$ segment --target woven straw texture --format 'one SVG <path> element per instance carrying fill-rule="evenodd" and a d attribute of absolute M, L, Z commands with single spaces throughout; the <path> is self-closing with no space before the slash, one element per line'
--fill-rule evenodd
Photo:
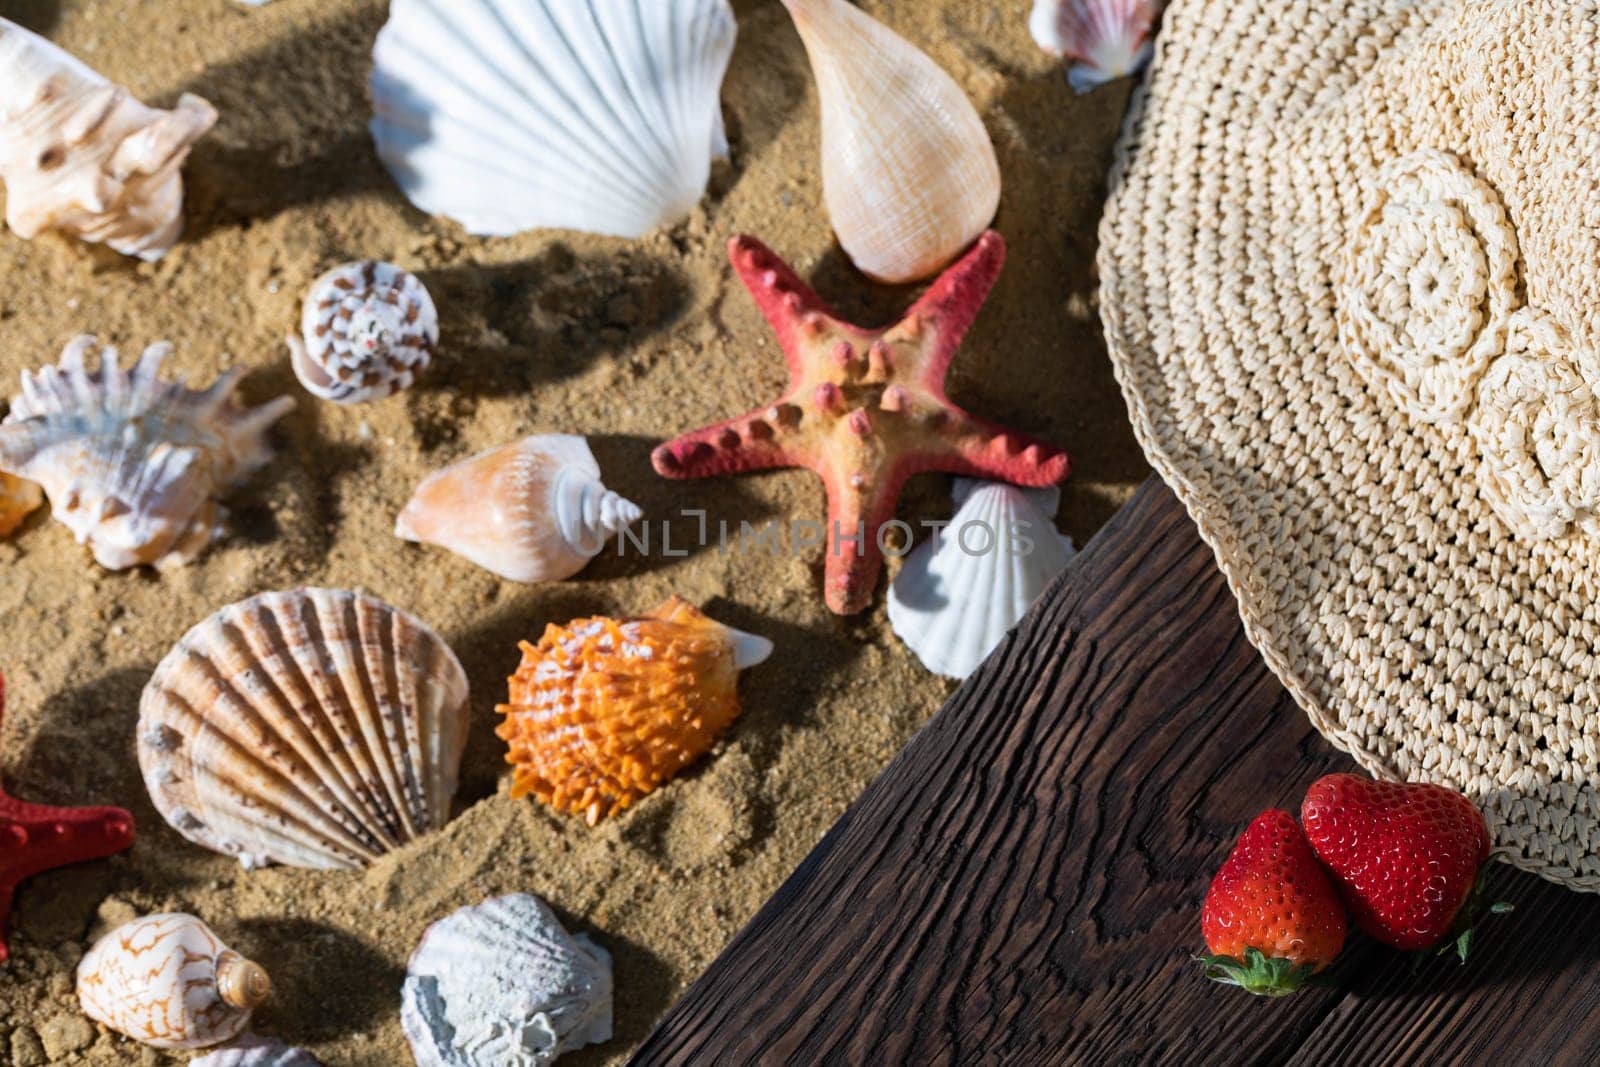
<path fill-rule="evenodd" d="M 1190 511 L 1230 581 L 1250 638 L 1325 736 L 1378 776 L 1434 781 L 1462 789 L 1485 809 L 1497 844 L 1516 865 L 1576 889 L 1600 891 L 1600 244 L 1600 0 L 1174 0 L 1166 13 L 1150 78 L 1133 103 L 1101 232 L 1102 305 L 1113 362 L 1144 450 Z"/>

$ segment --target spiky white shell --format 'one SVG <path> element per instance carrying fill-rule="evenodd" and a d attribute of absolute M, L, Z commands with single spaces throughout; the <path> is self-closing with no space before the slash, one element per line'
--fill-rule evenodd
<path fill-rule="evenodd" d="M 190 1067 L 321 1067 L 319 1061 L 303 1050 L 289 1046 L 278 1040 L 245 1035 L 228 1046 L 191 1061 Z"/>
<path fill-rule="evenodd" d="M 1147 64 L 1153 51 L 1152 38 L 1153 26 L 1161 11 L 1161 0 L 1035 0 L 1028 25 L 1035 40 L 1049 54 L 1074 60 L 1067 75 L 1070 85 L 1081 94 L 1109 81 L 1138 72 Z"/>
<path fill-rule="evenodd" d="M 856 266 L 875 279 L 899 284 L 929 277 L 950 263 L 981 234 L 995 216 L 1002 188 L 995 150 L 976 109 L 955 81 L 922 51 L 845 0 L 784 0 L 807 49 L 821 101 L 823 196 L 839 242 Z"/>
<path fill-rule="evenodd" d="M 1070 541 L 1057 534 L 1052 517 L 1060 500 L 1058 488 L 1024 489 L 1002 483 L 957 478 L 954 491 L 959 510 L 938 538 L 923 543 L 911 552 L 889 590 L 888 613 L 893 629 L 931 672 L 964 679 L 984 661 L 1066 565 L 1074 553 Z"/>
<path fill-rule="evenodd" d="M 571 435 L 538 435 L 476 455 L 425 478 L 396 522 L 396 535 L 406 540 L 439 545 L 500 576 L 518 582 L 561 580 L 575 574 L 600 552 L 610 537 L 642 516 L 642 510 L 600 483 L 601 471 L 584 437 Z"/>
<path fill-rule="evenodd" d="M 370 596 L 343 590 L 303 589 L 263 594 L 223 609 L 188 632 L 158 667 L 143 693 L 137 732 L 138 759 L 155 808 L 187 839 L 253 866 L 271 862 L 311 868 L 356 868 L 446 822 L 466 739 L 468 682 L 462 666 L 444 641 L 421 621 Z"/>
<path fill-rule="evenodd" d="M 12 399 L 10 412 L 0 427 L 0 468 L 43 486 L 55 516 L 91 549 L 98 563 L 113 570 L 148 564 L 167 566 L 191 562 L 211 541 L 217 525 L 217 497 L 272 458 L 265 435 L 272 424 L 294 407 L 292 400 L 282 397 L 255 409 L 244 409 L 232 399 L 239 373 L 232 370 L 203 392 L 159 380 L 159 366 L 173 346 L 152 344 L 131 372 L 119 369 L 115 347 L 101 349 L 98 371 L 89 371 L 84 358 L 99 346 L 94 336 L 81 336 L 67 345 L 58 365 L 22 374 L 22 394 Z"/>
<path fill-rule="evenodd" d="M 124 924 L 101 938 L 81 960 L 77 970 L 77 994 L 84 1013 L 123 1035 L 157 1048 L 201 1048 L 231 1039 L 247 1025 L 254 1006 L 264 1000 L 267 992 L 266 974 L 223 944 L 204 922 L 188 914 L 171 913 L 147 916 Z"/>
<path fill-rule="evenodd" d="M 303 302 L 301 338 L 289 337 L 293 368 L 301 384 L 315 396 L 343 404 L 359 404 L 382 400 L 410 386 L 430 364 L 439 336 L 437 312 L 429 294 L 418 278 L 393 264 L 363 260 L 333 268 L 316 279 Z"/>
<path fill-rule="evenodd" d="M 205 100 L 185 93 L 174 111 L 151 109 L 56 46 L 9 21 L 0 18 L 0 178 L 5 182 L 7 224 L 25 240 L 47 230 L 61 230 L 90 242 L 103 242 L 119 252 L 153 261 L 165 253 L 177 239 L 182 229 L 183 186 L 180 170 L 190 148 L 216 122 L 216 112 Z"/>
<path fill-rule="evenodd" d="M 402 991 L 401 1021 L 418 1067 L 541 1067 L 572 1049 L 609 1040 L 612 1033 L 612 962 L 606 950 L 585 935 L 570 936 L 544 902 L 529 894 L 513 894 L 461 909 L 430 927 L 412 956 Z"/>
<path fill-rule="evenodd" d="M 712 159 L 727 152 L 718 96 L 737 30 L 728 0 L 395 0 L 375 46 L 372 84 L 375 112 L 371 127 L 381 158 L 413 203 L 426 212 L 453 217 L 474 234 L 507 235 L 538 227 L 565 228 L 633 238 L 686 217 L 704 193 Z"/>

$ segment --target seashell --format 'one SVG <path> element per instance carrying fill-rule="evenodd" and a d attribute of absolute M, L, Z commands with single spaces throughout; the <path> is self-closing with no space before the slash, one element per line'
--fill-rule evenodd
<path fill-rule="evenodd" d="M 1112 80 L 1139 72 L 1146 66 L 1153 52 L 1153 27 L 1162 10 L 1161 0 L 1035 0 L 1028 24 L 1035 41 L 1049 54 L 1074 60 L 1068 72 L 1069 85 L 1080 94 Z"/>
<path fill-rule="evenodd" d="M 496 707 L 506 718 L 496 733 L 510 745 L 507 760 L 515 766 L 512 796 L 532 795 L 561 811 L 584 814 L 590 825 L 651 792 L 707 752 L 740 712 L 736 694 L 737 673 L 768 658 L 772 642 L 719 624 L 682 599 L 674 596 L 646 617 L 626 620 L 596 617 L 548 627 L 537 646 L 522 643 L 523 661 L 510 680 L 510 703 Z"/>
<path fill-rule="evenodd" d="M 875 280 L 898 283 L 923 279 L 946 267 L 987 228 L 998 207 L 1002 183 L 995 151 L 976 109 L 949 75 L 913 45 L 844 0 L 784 0 L 809 54 L 820 98 L 824 197 L 839 243 L 858 268 Z"/>
<path fill-rule="evenodd" d="M 612 1035 L 613 984 L 610 954 L 587 935 L 570 935 L 543 901 L 528 894 L 511 894 L 458 910 L 430 927 L 411 958 L 402 991 L 401 1021 L 418 1067 L 539 1067 L 576 1048 L 608 1041 Z"/>
<path fill-rule="evenodd" d="M 113 346 L 100 351 L 98 371 L 89 372 L 84 358 L 99 347 L 96 338 L 84 335 L 67 344 L 59 364 L 22 375 L 22 394 L 12 399 L 10 413 L 0 426 L 0 469 L 41 484 L 55 515 L 106 569 L 118 570 L 146 564 L 164 567 L 185 564 L 196 558 L 216 534 L 219 508 L 214 498 L 268 462 L 272 453 L 265 440 L 268 428 L 294 406 L 287 397 L 247 410 L 231 398 L 240 372 L 231 370 L 204 392 L 158 380 L 159 365 L 173 348 L 165 343 L 151 345 L 131 372 L 120 370 Z"/>
<path fill-rule="evenodd" d="M 0 471 L 0 538 L 8 537 L 17 530 L 30 514 L 43 505 L 44 497 L 42 490 L 37 484 Z"/>
<path fill-rule="evenodd" d="M 228 1046 L 191 1061 L 189 1067 L 322 1067 L 319 1061 L 303 1050 L 289 1046 L 278 1040 L 246 1035 Z"/>
<path fill-rule="evenodd" d="M 354 869 L 446 823 L 468 731 L 468 680 L 457 658 L 441 638 L 419 620 L 367 595 L 341 590 L 301 589 L 260 595 L 225 608 L 189 631 L 158 667 L 143 693 L 137 730 L 138 759 L 149 793 L 160 814 L 188 840 L 239 859 L 247 868 L 273 862 L 311 868 Z"/>
<path fill-rule="evenodd" d="M 437 313 L 428 291 L 415 276 L 389 263 L 364 261 L 345 264 L 321 275 L 311 286 L 302 308 L 302 338 L 288 337 L 294 371 L 301 384 L 315 396 L 342 404 L 359 404 L 382 400 L 410 386 L 429 365 L 439 338 Z"/>
<path fill-rule="evenodd" d="M 610 537 L 642 516 L 641 509 L 603 486 L 596 461 L 584 437 L 568 435 L 535 436 L 480 454 L 428 476 L 396 521 L 396 535 L 409 541 L 439 545 L 508 580 L 522 582 L 560 580 L 575 574 L 600 552 Z"/>
<path fill-rule="evenodd" d="M 1058 488 L 1024 489 L 1003 483 L 956 479 L 953 493 L 959 508 L 941 537 L 920 544 L 908 557 L 890 588 L 888 614 L 893 629 L 929 670 L 961 680 L 976 670 L 1063 569 L 1074 553 L 1070 540 L 1057 534 L 1052 517 L 1059 503 Z"/>
<path fill-rule="evenodd" d="M 413 203 L 425 212 L 450 216 L 476 235 L 507 235 L 538 227 L 556 227 L 634 238 L 685 218 L 703 195 L 713 159 L 728 151 L 717 96 L 734 44 L 736 25 L 728 0 L 568 0 L 562 3 L 527 3 L 520 0 L 396 0 L 374 49 L 372 132 L 382 161 Z"/>
<path fill-rule="evenodd" d="M 225 946 L 202 920 L 183 913 L 149 915 L 122 925 L 100 939 L 81 960 L 77 970 L 77 992 L 82 1010 L 91 1018 L 128 1037 L 157 1048 L 201 1048 L 227 1041 L 245 1028 L 254 1009 L 266 1001 L 272 986 L 264 969 Z"/>
<path fill-rule="evenodd" d="M 26 240 L 48 230 L 59 230 L 146 260 L 157 260 L 177 241 L 182 229 L 183 185 L 180 171 L 191 146 L 213 126 L 218 116 L 207 100 L 185 93 L 171 112 L 149 108 L 59 47 L 0 17 L 0 178 L 6 186 L 6 223 Z"/>

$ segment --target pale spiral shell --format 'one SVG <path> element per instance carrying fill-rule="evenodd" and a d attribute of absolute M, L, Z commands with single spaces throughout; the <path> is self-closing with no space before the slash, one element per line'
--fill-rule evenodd
<path fill-rule="evenodd" d="M 221 1048 L 191 1062 L 190 1067 L 321 1067 L 320 1062 L 304 1050 L 291 1047 L 278 1040 L 246 1035 Z"/>
<path fill-rule="evenodd" d="M 1427 149 L 1392 162 L 1379 175 L 1375 199 L 1355 229 L 1340 292 L 1340 337 L 1368 382 L 1383 388 L 1403 412 L 1426 423 L 1460 419 L 1472 401 L 1477 380 L 1503 348 L 1509 318 L 1517 299 L 1517 240 L 1496 193 L 1449 153 Z"/>
<path fill-rule="evenodd" d="M 437 311 L 429 293 L 416 277 L 393 264 L 363 260 L 338 266 L 317 278 L 304 299 L 300 338 L 288 337 L 295 372 L 302 385 L 315 396 L 341 404 L 359 404 L 382 400 L 410 386 L 431 362 L 439 337 Z"/>
<path fill-rule="evenodd" d="M 1564 535 L 1574 524 L 1588 534 L 1600 533 L 1600 400 L 1595 396 L 1600 373 L 1594 354 L 1579 350 L 1569 333 L 1552 315 L 1529 307 L 1512 315 L 1505 354 L 1493 363 L 1477 388 L 1478 403 L 1468 422 L 1482 455 L 1478 476 L 1480 493 L 1518 537 L 1546 540 Z"/>

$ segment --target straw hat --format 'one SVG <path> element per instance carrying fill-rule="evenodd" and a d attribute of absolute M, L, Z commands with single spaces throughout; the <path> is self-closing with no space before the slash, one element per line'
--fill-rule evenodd
<path fill-rule="evenodd" d="M 1236 592 L 1248 635 L 1324 735 L 1378 776 L 1437 781 L 1464 790 L 1485 808 L 1497 843 L 1517 865 L 1579 890 L 1600 886 L 1600 0 L 1174 0 L 1165 17 L 1152 74 L 1133 105 L 1101 234 L 1102 302 L 1113 361 L 1144 450 L 1190 511 Z"/>

